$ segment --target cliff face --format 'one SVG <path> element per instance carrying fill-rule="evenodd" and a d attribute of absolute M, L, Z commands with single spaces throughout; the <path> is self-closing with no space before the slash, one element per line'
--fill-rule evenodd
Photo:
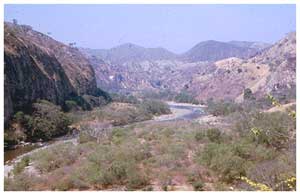
<path fill-rule="evenodd" d="M 78 49 L 64 44 L 55 40 L 50 37 L 39 32 L 32 30 L 31 26 L 19 25 L 14 25 L 10 23 L 5 23 L 5 28 L 9 31 L 14 31 L 16 37 L 21 39 L 26 42 L 30 42 L 31 43 L 46 53 L 50 55 L 54 56 L 61 65 L 67 76 L 71 84 L 79 94 L 88 94 L 93 95 L 96 91 L 96 82 L 94 70 L 88 61 Z"/>
<path fill-rule="evenodd" d="M 30 108 L 31 103 L 39 99 L 45 99 L 57 104 L 63 104 L 65 100 L 72 96 L 86 94 L 93 95 L 97 93 L 96 80 L 94 72 L 90 64 L 76 48 L 73 48 L 56 41 L 49 37 L 33 30 L 29 26 L 15 25 L 9 23 L 5 23 L 4 34 L 4 54 L 5 94 L 5 122 L 13 112 Z"/>
<path fill-rule="evenodd" d="M 11 114 L 15 111 L 29 107 L 32 102 L 38 99 L 46 99 L 54 103 L 61 104 L 71 93 L 75 91 L 64 71 L 61 65 L 53 54 L 46 52 L 33 43 L 16 34 L 16 30 L 5 25 L 4 53 L 5 65 L 4 63 L 5 85 L 5 119 L 7 120 Z"/>

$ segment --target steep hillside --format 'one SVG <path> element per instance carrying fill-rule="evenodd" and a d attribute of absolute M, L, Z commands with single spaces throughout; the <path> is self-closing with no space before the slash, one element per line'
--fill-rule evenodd
<path fill-rule="evenodd" d="M 243 101 L 243 93 L 244 89 L 249 88 L 259 97 L 264 96 L 268 93 L 281 96 L 290 96 L 288 99 L 295 97 L 296 71 L 295 73 L 296 65 L 296 46 L 295 33 L 291 33 L 272 46 L 253 57 L 247 60 L 244 60 L 236 58 L 231 58 L 219 61 L 211 64 L 217 68 L 208 74 L 204 75 L 194 75 L 191 84 L 190 91 L 198 96 L 198 99 L 205 100 L 210 98 L 219 99 L 235 99 L 238 101 Z"/>
<path fill-rule="evenodd" d="M 94 72 L 91 66 L 88 61 L 80 51 L 76 48 L 71 47 L 64 44 L 55 40 L 50 37 L 39 32 L 32 30 L 31 26 L 19 25 L 14 25 L 10 23 L 5 23 L 5 28 L 9 29 L 14 32 L 16 36 L 21 38 L 25 41 L 30 42 L 38 47 L 46 53 L 53 55 L 62 66 L 72 85 L 76 90 L 80 94 L 92 94 L 96 92 L 96 82 Z"/>
<path fill-rule="evenodd" d="M 296 77 L 296 33 L 292 32 L 282 39 L 275 44 L 270 48 L 261 54 L 255 57 L 250 61 L 261 64 L 262 63 L 268 64 L 270 68 L 270 74 L 267 79 L 266 84 L 259 89 L 258 92 L 279 93 L 283 92 L 287 93 L 291 92 L 295 93 Z"/>
<path fill-rule="evenodd" d="M 34 31 L 30 26 L 20 25 L 14 25 L 10 23 L 5 23 L 4 34 L 4 51 L 5 97 L 5 121 L 7 121 L 12 113 L 19 110 L 29 109 L 32 103 L 38 99 L 45 99 L 57 104 L 62 105 L 66 99 L 79 95 L 89 94 L 90 95 L 100 95 L 96 85 L 96 79 L 92 68 L 88 61 L 77 49 L 64 45 L 41 33 Z"/>
<path fill-rule="evenodd" d="M 5 85 L 5 119 L 7 120 L 14 111 L 23 109 L 30 106 L 30 104 L 38 98 L 45 99 L 58 104 L 62 104 L 65 99 L 73 92 L 75 91 L 64 71 L 61 65 L 53 54 L 45 52 L 45 51 L 33 43 L 28 41 L 17 34 L 14 29 L 10 28 L 9 26 L 5 26 L 4 53 L 5 65 L 4 63 Z"/>

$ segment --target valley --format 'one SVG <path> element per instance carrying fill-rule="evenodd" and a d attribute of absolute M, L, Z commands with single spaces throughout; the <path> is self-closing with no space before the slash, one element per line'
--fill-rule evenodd
<path fill-rule="evenodd" d="M 4 27 L 4 75 L 5 126 L 4 135 L 4 145 L 5 191 L 47 191 L 51 190 L 66 191 L 70 190 L 159 191 L 293 191 L 296 187 L 296 32 L 290 32 L 273 44 L 244 41 L 231 41 L 225 42 L 210 40 L 200 42 L 185 52 L 177 54 L 161 47 L 149 48 L 127 43 L 108 49 L 77 48 L 74 44 L 64 44 L 45 34 L 39 32 L 27 25 L 5 22 Z"/>

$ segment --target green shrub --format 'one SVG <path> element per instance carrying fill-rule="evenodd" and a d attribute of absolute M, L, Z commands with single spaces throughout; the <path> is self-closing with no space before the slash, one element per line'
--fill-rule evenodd
<path fill-rule="evenodd" d="M 246 88 L 244 91 L 243 98 L 244 96 L 244 100 L 255 100 L 255 98 L 254 94 L 253 94 L 251 89 L 250 88 Z"/>
<path fill-rule="evenodd" d="M 114 93 L 111 94 L 112 100 L 112 101 L 117 102 L 128 103 L 133 104 L 137 104 L 141 102 L 134 96 L 132 95 L 126 95 Z"/>
<path fill-rule="evenodd" d="M 17 175 L 23 172 L 25 168 L 25 167 L 29 166 L 30 158 L 29 156 L 24 156 L 26 157 L 23 157 L 20 161 L 15 164 L 13 169 L 12 171 L 14 175 Z"/>
<path fill-rule="evenodd" d="M 226 182 L 231 182 L 237 178 L 237 177 L 244 176 L 246 173 L 246 161 L 242 158 L 238 156 L 227 154 L 223 154 L 225 155 L 220 155 L 220 157 L 219 158 L 215 158 L 216 161 L 214 162 L 215 164 L 214 168 L 221 174 L 221 179 Z"/>
<path fill-rule="evenodd" d="M 108 102 L 104 97 L 101 96 L 97 97 L 90 95 L 84 95 L 82 96 L 83 98 L 91 108 L 104 106 L 104 105 L 108 104 L 109 100 Z"/>
<path fill-rule="evenodd" d="M 192 183 L 193 187 L 195 191 L 203 191 L 204 189 L 203 190 L 204 185 L 203 182 L 199 181 L 196 181 Z"/>
<path fill-rule="evenodd" d="M 273 113 L 260 113 L 258 114 L 254 117 L 253 126 L 254 127 L 260 130 L 260 132 L 256 137 L 256 141 L 259 143 L 264 143 L 268 145 L 270 145 L 278 149 L 285 147 L 289 139 L 289 131 L 293 129 L 295 129 L 295 120 L 286 113 L 280 112 L 275 112 Z"/>
<path fill-rule="evenodd" d="M 239 118 L 237 120 L 235 125 L 237 130 L 239 131 L 241 136 L 246 137 L 244 136 L 249 136 L 252 140 L 258 144 L 264 144 L 268 146 L 271 146 L 277 149 L 281 149 L 282 148 L 287 147 L 290 136 L 290 132 L 296 129 L 295 126 L 295 119 L 288 115 L 288 113 L 282 112 L 274 112 L 270 113 L 262 112 L 254 112 L 252 113 L 241 113 Z"/>
<path fill-rule="evenodd" d="M 62 112 L 60 107 L 53 104 L 49 102 L 44 100 L 41 100 L 37 102 L 39 103 L 34 103 L 33 106 L 33 111 L 32 116 L 26 115 L 24 116 L 24 120 L 26 121 L 24 126 L 25 126 L 27 130 L 26 133 L 31 139 L 36 140 L 41 138 L 45 140 L 49 140 L 53 137 L 65 134 L 69 131 L 68 125 L 69 126 L 71 122 L 67 115 Z"/>
<path fill-rule="evenodd" d="M 78 142 L 81 144 L 93 141 L 97 140 L 96 139 L 96 138 L 92 136 L 87 132 L 84 131 L 80 131 L 78 139 Z"/>
<path fill-rule="evenodd" d="M 62 178 L 64 179 L 60 179 L 51 184 L 50 185 L 51 190 L 60 191 L 67 191 L 73 188 L 73 187 L 77 187 L 73 185 L 72 181 L 67 178 Z"/>
<path fill-rule="evenodd" d="M 64 106 L 63 107 L 64 111 L 69 112 L 70 111 L 74 111 L 78 110 L 78 106 L 76 102 L 72 100 L 66 100 Z"/>
<path fill-rule="evenodd" d="M 96 89 L 96 90 L 92 95 L 96 97 L 102 97 L 105 101 L 109 102 L 113 100 L 112 99 L 110 95 L 106 92 L 99 88 Z"/>
<path fill-rule="evenodd" d="M 293 150 L 293 152 L 289 151 L 285 151 L 285 153 L 275 158 L 256 163 L 247 170 L 247 177 L 252 180 L 257 182 L 262 183 L 270 187 L 275 191 L 288 191 L 295 190 L 295 186 L 292 182 L 290 183 L 292 188 L 289 188 L 284 181 L 292 177 L 295 177 L 296 171 L 296 154 Z"/>
<path fill-rule="evenodd" d="M 76 149 L 72 143 L 62 143 L 57 145 L 56 145 L 46 149 L 42 149 L 39 151 L 33 154 L 32 158 L 34 162 L 34 164 L 40 171 L 45 173 L 50 172 L 61 167 L 74 163 L 77 158 L 78 158 L 78 154 Z"/>
<path fill-rule="evenodd" d="M 225 116 L 230 114 L 239 110 L 241 110 L 241 107 L 237 104 L 232 101 L 217 101 L 209 100 L 207 103 L 207 111 L 211 114 L 215 116 Z"/>
<path fill-rule="evenodd" d="M 40 182 L 38 178 L 33 175 L 29 175 L 28 173 L 21 173 L 17 175 L 16 174 L 13 178 L 9 178 L 5 177 L 4 180 L 4 190 L 7 191 L 28 191 L 33 189 L 33 185 L 38 183 L 39 182 Z"/>
<path fill-rule="evenodd" d="M 25 118 L 25 114 L 21 111 L 19 111 L 15 113 L 14 117 L 13 117 L 15 121 L 21 124 L 24 124 L 25 121 L 26 123 Z"/>
<path fill-rule="evenodd" d="M 205 132 L 203 131 L 198 131 L 200 132 L 196 132 L 195 137 L 196 141 L 200 141 L 204 139 L 205 137 Z"/>
<path fill-rule="evenodd" d="M 206 134 L 209 140 L 213 142 L 220 142 L 221 136 L 221 131 L 219 129 L 215 128 L 211 128 L 211 129 L 206 130 Z"/>
<path fill-rule="evenodd" d="M 231 149 L 234 154 L 240 157 L 245 159 L 249 159 L 249 158 L 253 157 L 253 151 L 255 150 L 256 146 L 253 142 L 247 142 L 246 140 L 242 140 L 231 144 Z"/>
<path fill-rule="evenodd" d="M 130 190 L 139 189 L 140 189 L 149 184 L 149 178 L 143 173 L 140 172 L 142 171 L 136 171 L 134 170 L 130 171 L 129 169 L 128 174 L 127 188 Z"/>
<path fill-rule="evenodd" d="M 153 90 L 146 90 L 142 91 L 141 95 L 143 99 L 149 99 L 166 100 L 173 100 L 176 95 L 176 93 L 172 91 L 171 91 L 168 89 L 163 89 L 159 91 L 158 92 Z"/>
<path fill-rule="evenodd" d="M 184 103 L 199 104 L 199 101 L 195 99 L 195 97 L 191 95 L 187 92 L 185 91 L 183 91 L 181 92 L 174 97 L 176 98 L 174 98 L 176 102 Z"/>
<path fill-rule="evenodd" d="M 200 163 L 201 163 L 211 168 L 216 171 L 221 175 L 221 179 L 226 182 L 232 182 L 235 178 L 240 176 L 245 175 L 246 167 L 246 160 L 234 154 L 234 153 L 231 146 L 227 144 L 220 144 L 213 143 L 206 145 L 203 151 L 198 154 L 199 157 L 200 155 Z"/>
<path fill-rule="evenodd" d="M 25 141 L 27 139 L 27 135 L 25 133 L 23 128 L 21 132 L 20 129 L 17 129 L 11 126 L 10 128 L 4 130 L 4 146 L 5 148 L 9 148 L 17 144 L 21 141 Z"/>
<path fill-rule="evenodd" d="M 128 189 L 132 189 L 139 188 L 149 183 L 146 176 L 138 167 L 138 163 L 144 159 L 148 158 L 148 152 L 147 148 L 141 145 L 136 141 L 131 141 L 127 140 L 126 142 L 122 142 L 117 145 L 98 145 L 94 152 L 93 152 L 88 155 L 84 170 L 82 172 L 87 174 L 82 176 L 87 182 L 93 185 L 100 185 L 104 186 L 117 184 L 118 185 L 126 185 Z M 119 135 L 120 131 L 116 129 L 114 135 Z"/>
<path fill-rule="evenodd" d="M 140 108 L 146 113 L 153 115 L 170 114 L 171 112 L 169 107 L 168 104 L 165 103 L 161 101 L 157 100 L 145 100 L 140 104 Z"/>

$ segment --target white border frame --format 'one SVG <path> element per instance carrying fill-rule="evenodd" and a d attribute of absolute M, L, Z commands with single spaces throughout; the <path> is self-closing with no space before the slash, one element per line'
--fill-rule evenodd
<path fill-rule="evenodd" d="M 296 29 L 297 51 L 297 64 L 300 65 L 300 45 L 298 41 L 300 37 L 300 26 L 299 22 L 300 18 L 300 0 L 2 0 L 0 3 L 1 4 L 0 11 L 1 15 L 0 16 L 0 29 L 1 27 L 0 36 L 0 52 L 1 50 L 0 60 L 2 65 L 0 71 L 0 95 L 1 99 L 0 104 L 0 110 L 1 118 L 0 122 L 1 130 L 0 137 L 1 153 L 0 160 L 1 164 L 0 189 L 3 193 L 4 187 L 3 188 L 4 183 L 4 147 L 3 149 L 4 131 L 4 50 L 4 36 L 3 32 L 4 22 L 4 5 L 7 4 L 296 4 Z M 297 139 L 296 143 L 297 147 L 296 154 L 297 166 L 296 170 L 297 180 L 297 191 L 299 191 L 300 186 L 299 169 L 299 158 L 300 154 L 299 145 L 300 134 L 298 131 L 296 134 Z M 300 101 L 299 99 L 300 95 L 300 85 L 299 81 L 300 71 L 298 67 L 296 69 L 296 81 L 297 97 L 296 104 L 299 105 Z M 178 194 L 195 193 L 211 193 L 216 194 L 223 193 L 227 194 L 236 193 L 242 193 L 240 192 L 235 192 L 229 191 L 231 192 L 170 192 Z M 98 191 L 89 192 L 90 193 L 99 193 L 109 194 L 121 193 L 119 192 Z M 40 193 L 42 192 L 4 192 L 7 193 L 17 194 L 24 193 Z M 279 193 L 277 192 L 260 192 L 254 191 L 256 192 L 242 192 L 246 194 L 255 193 Z M 299 126 L 300 117 L 297 117 L 297 130 Z M 150 193 L 148 192 L 121 192 L 124 193 Z M 66 192 L 68 193 L 74 193 L 78 194 L 87 192 L 79 192 Z M 299 112 L 298 105 L 296 109 L 297 116 Z M 154 192 L 161 194 L 167 192 Z M 53 192 L 43 192 L 42 193 L 55 193 Z M 54 192 L 60 194 L 65 192 Z M 297 193 L 295 192 L 288 192 L 291 193 Z"/>

